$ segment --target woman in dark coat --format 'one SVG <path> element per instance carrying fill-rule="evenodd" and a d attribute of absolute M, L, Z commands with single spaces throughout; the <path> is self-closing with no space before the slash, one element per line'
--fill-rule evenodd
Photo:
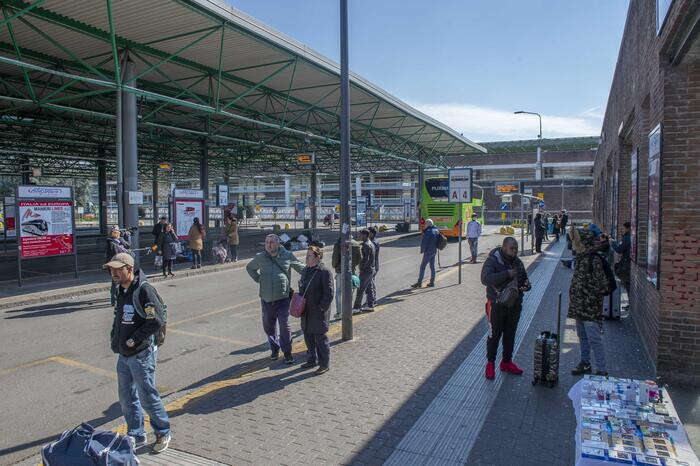
<path fill-rule="evenodd" d="M 301 324 L 307 348 L 308 360 L 301 367 L 305 369 L 314 367 L 318 364 L 317 375 L 327 372 L 329 368 L 330 347 L 327 333 L 329 329 L 330 311 L 330 306 L 334 296 L 332 273 L 321 262 L 323 251 L 318 246 L 310 246 L 307 251 L 306 262 L 307 266 L 304 270 L 300 281 L 299 292 L 306 300 L 305 310 L 301 317 Z"/>
<path fill-rule="evenodd" d="M 171 224 L 167 223 L 162 234 L 158 237 L 157 242 L 158 248 L 163 257 L 162 272 L 165 278 L 167 275 L 174 276 L 172 269 L 172 264 L 176 258 L 176 245 L 178 241 Z"/>

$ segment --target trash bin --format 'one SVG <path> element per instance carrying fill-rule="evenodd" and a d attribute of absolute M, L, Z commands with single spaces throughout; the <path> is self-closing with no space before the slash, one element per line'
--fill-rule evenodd
<path fill-rule="evenodd" d="M 305 219 L 304 222 L 304 228 L 305 230 L 310 228 L 310 219 Z"/>

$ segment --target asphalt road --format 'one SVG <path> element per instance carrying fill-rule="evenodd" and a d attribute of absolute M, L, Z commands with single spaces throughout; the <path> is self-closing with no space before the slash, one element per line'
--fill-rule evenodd
<path fill-rule="evenodd" d="M 115 364 L 116 358 L 109 348 L 109 333 L 113 315 L 106 292 L 74 299 L 1 311 L 3 324 L 0 328 L 0 383 L 3 389 L 0 404 L 3 419 L 0 425 L 0 464 L 8 464 L 36 454 L 41 446 L 53 440 L 64 430 L 85 422 L 98 426 L 121 416 L 117 394 Z M 157 283 L 156 287 L 169 305 L 168 338 L 159 352 L 157 377 L 159 389 L 163 395 L 205 384 L 210 377 L 223 371 L 232 371 L 249 362 L 266 358 L 269 351 L 260 321 L 260 306 L 257 287 L 243 269 L 238 269 Z M 417 236 L 383 243 L 377 285 L 379 298 L 406 288 L 416 280 L 420 257 Z M 455 283 L 458 275 L 453 272 L 458 253 L 457 243 L 451 243 L 440 253 L 444 279 L 438 278 L 438 286 Z M 488 235 L 481 239 L 481 251 L 485 252 L 503 239 L 497 235 Z M 479 273 L 482 266 L 464 265 L 464 273 Z M 292 329 L 297 338 L 301 337 L 298 319 L 292 319 Z M 297 283 L 298 275 L 294 271 L 293 282 Z M 466 257 L 467 241 L 463 245 Z M 331 262 L 328 254 L 324 262 Z"/>

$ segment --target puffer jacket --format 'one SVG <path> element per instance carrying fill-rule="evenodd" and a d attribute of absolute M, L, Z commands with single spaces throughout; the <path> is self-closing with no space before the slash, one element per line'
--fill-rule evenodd
<path fill-rule="evenodd" d="M 528 276 L 525 267 L 521 260 L 517 257 L 510 259 L 503 255 L 500 247 L 491 250 L 482 268 L 481 277 L 482 284 L 486 286 L 487 301 L 496 301 L 496 290 L 501 291 L 508 283 L 511 279 L 508 271 L 514 268 L 517 272 L 518 280 L 518 288 L 524 288 L 528 280 Z M 522 302 L 523 294 L 520 290 L 518 304 Z"/>
<path fill-rule="evenodd" d="M 608 289 L 608 279 L 605 273 L 603 259 L 597 252 L 595 244 L 595 236 L 593 232 L 585 229 L 572 229 L 571 233 L 573 249 L 576 254 L 575 268 L 569 291 L 569 302 L 568 317 L 579 320 L 586 321 L 602 322 L 603 301 Z"/>

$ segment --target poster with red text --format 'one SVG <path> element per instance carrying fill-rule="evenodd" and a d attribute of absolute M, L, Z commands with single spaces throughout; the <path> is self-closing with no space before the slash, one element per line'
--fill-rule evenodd
<path fill-rule="evenodd" d="M 21 258 L 44 257 L 62 255 L 74 254 L 73 210 L 73 202 L 66 200 L 17 200 L 17 209 L 16 226 L 20 231 Z"/>

